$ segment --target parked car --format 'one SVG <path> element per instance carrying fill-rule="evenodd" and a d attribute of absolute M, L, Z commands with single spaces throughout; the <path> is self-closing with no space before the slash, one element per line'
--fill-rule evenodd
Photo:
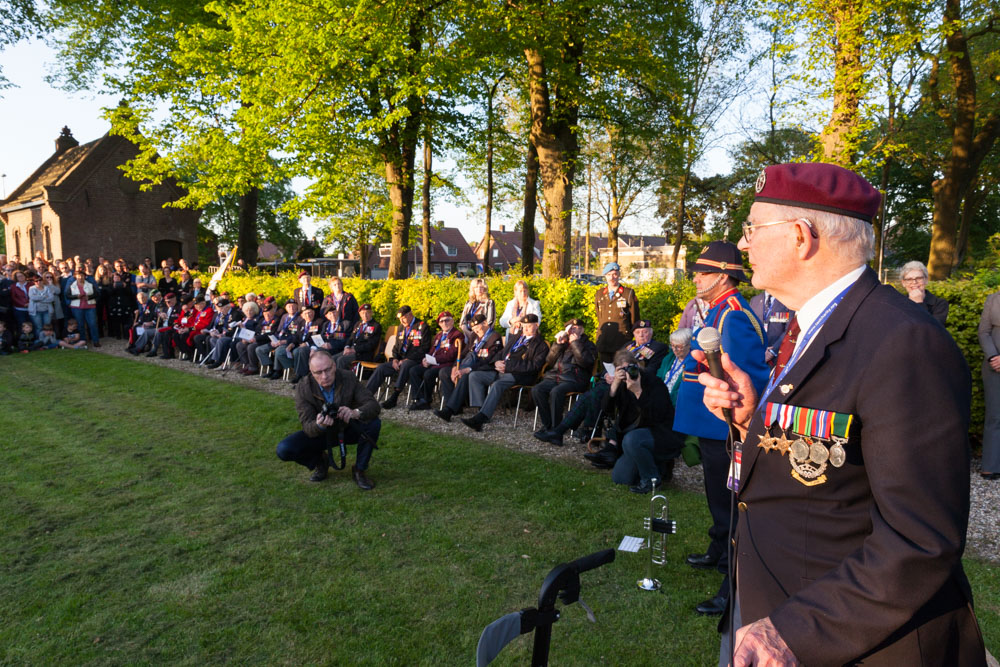
<path fill-rule="evenodd" d="M 623 277 L 622 282 L 632 285 L 637 285 L 648 282 L 664 282 L 669 284 L 683 277 L 684 272 L 679 269 L 657 267 L 633 269 L 627 276 Z"/>

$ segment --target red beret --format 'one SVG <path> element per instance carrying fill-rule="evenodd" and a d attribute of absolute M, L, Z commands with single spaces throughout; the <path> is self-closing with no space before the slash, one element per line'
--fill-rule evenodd
<path fill-rule="evenodd" d="M 852 171 L 835 165 L 822 163 L 791 163 L 767 166 L 757 179 L 755 201 L 824 211 L 856 218 L 871 223 L 878 210 L 881 199 L 880 193 L 865 179 Z"/>
<path fill-rule="evenodd" d="M 298 278 L 300 278 L 304 276 L 307 276 L 311 277 L 311 275 L 308 271 L 304 270 L 303 270 L 298 274 Z"/>
<path fill-rule="evenodd" d="M 446 311 L 443 311 L 437 316 L 436 321 L 440 321 L 443 318 L 452 318 L 453 320 L 453 316 L 450 311 L 444 310 Z"/>

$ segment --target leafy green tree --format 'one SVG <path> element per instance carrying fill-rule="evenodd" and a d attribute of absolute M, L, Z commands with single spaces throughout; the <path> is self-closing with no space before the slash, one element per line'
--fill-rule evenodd
<path fill-rule="evenodd" d="M 35 0 L 6 0 L 0 4 L 0 51 L 28 37 L 36 35 L 41 31 L 41 20 Z M 0 67 L 0 91 L 11 85 L 3 75 L 2 67 Z"/>
<path fill-rule="evenodd" d="M 296 197 L 289 181 L 285 180 L 277 183 L 268 184 L 259 190 L 258 203 L 259 207 L 256 226 L 259 236 L 255 241 L 269 241 L 282 249 L 287 256 L 291 256 L 306 239 L 298 217 L 287 212 L 284 207 Z M 240 224 L 241 202 L 246 199 L 237 195 L 225 195 L 218 200 L 207 204 L 203 209 L 200 222 L 218 234 L 218 240 L 228 245 L 237 244 L 240 239 L 240 230 L 245 227 Z"/>

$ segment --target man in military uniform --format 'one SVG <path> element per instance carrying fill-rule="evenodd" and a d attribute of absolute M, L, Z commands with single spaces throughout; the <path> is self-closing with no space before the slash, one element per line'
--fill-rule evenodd
<path fill-rule="evenodd" d="M 538 333 L 539 319 L 535 313 L 529 313 L 522 320 L 522 334 L 509 340 L 501 353 L 492 370 L 474 371 L 469 378 L 470 396 L 470 405 L 481 406 L 479 412 L 470 418 L 461 418 L 462 423 L 476 431 L 480 431 L 483 425 L 489 422 L 504 392 L 516 384 L 533 385 L 537 380 L 550 348 Z"/>
<path fill-rule="evenodd" d="M 494 371 L 494 366 L 504 348 L 502 336 L 488 323 L 485 313 L 478 312 L 470 320 L 473 335 L 465 349 L 463 357 L 458 365 L 453 367 L 450 373 L 439 374 L 440 388 L 445 403 L 441 410 L 434 410 L 434 415 L 445 421 L 450 421 L 451 417 L 462 412 L 462 408 L 468 399 L 468 387 L 470 374 L 475 371 Z"/>
<path fill-rule="evenodd" d="M 391 359 L 379 365 L 367 382 L 367 389 L 376 396 L 380 386 L 386 378 L 396 377 L 390 396 L 381 404 L 381 408 L 390 409 L 394 408 L 408 378 L 408 370 L 415 365 L 419 365 L 429 350 L 433 338 L 427 324 L 417 319 L 409 306 L 405 305 L 398 309 L 397 318 L 400 323 Z"/>
<path fill-rule="evenodd" d="M 742 444 L 740 465 L 733 471 L 740 515 L 734 549 L 738 574 L 734 610 L 735 664 L 985 665 L 984 647 L 972 606 L 971 590 L 962 566 L 969 507 L 969 461 L 970 373 L 959 349 L 944 328 L 892 287 L 882 285 L 866 263 L 873 257 L 874 235 L 870 224 L 879 209 L 880 193 L 859 175 L 831 164 L 770 165 L 760 176 L 740 247 L 748 253 L 755 287 L 767 290 L 797 314 L 782 343 L 772 378 L 762 392 L 735 359 L 721 355 L 728 382 L 701 374 L 705 403 L 716 413 L 728 407 Z"/>
<path fill-rule="evenodd" d="M 783 304 L 767 291 L 762 291 L 750 299 L 750 307 L 763 325 L 767 342 L 765 353 L 765 358 L 768 364 L 773 366 L 779 349 L 780 343 L 788 326 L 790 320 L 795 314 L 787 309 Z"/>
<path fill-rule="evenodd" d="M 588 390 L 597 354 L 595 344 L 586 336 L 582 319 L 574 318 L 567 322 L 565 328 L 557 333 L 553 344 L 550 348 L 545 362 L 546 370 L 544 378 L 532 388 L 531 394 L 537 407 L 542 428 L 539 433 L 546 431 L 562 421 L 564 406 L 567 394 L 574 392 L 582 393 Z"/>
<path fill-rule="evenodd" d="M 378 321 L 374 319 L 371 304 L 365 303 L 360 306 L 359 311 L 360 320 L 354 326 L 347 338 L 346 345 L 342 353 L 334 356 L 338 368 L 348 368 L 356 361 L 374 361 L 375 356 L 378 352 L 377 348 L 382 338 L 382 329 Z"/>
<path fill-rule="evenodd" d="M 709 304 L 704 319 L 705 327 L 714 327 L 719 332 L 722 351 L 739 360 L 757 386 L 762 388 L 767 380 L 769 369 L 765 361 L 765 341 L 761 324 L 737 289 L 738 282 L 747 280 L 742 268 L 741 254 L 736 245 L 723 241 L 715 241 L 708 244 L 692 267 L 698 296 Z M 678 395 L 673 430 L 679 433 L 697 436 L 703 464 L 706 497 L 712 518 L 712 526 L 709 531 L 710 545 L 704 554 L 691 554 L 686 561 L 697 569 L 716 569 L 724 575 L 728 573 L 729 530 L 732 517 L 727 481 L 730 457 L 727 447 L 728 428 L 726 422 L 710 413 L 702 402 L 703 387 L 698 382 L 698 374 L 703 369 L 690 354 L 685 361 L 685 369 Z M 729 589 L 728 577 L 724 577 L 717 594 L 695 607 L 699 614 L 721 615 L 727 602 Z M 697 349 L 697 335 L 700 329 L 694 332 L 691 349 Z"/>
<path fill-rule="evenodd" d="M 633 327 L 640 317 L 638 301 L 633 290 L 629 287 L 620 284 L 620 266 L 615 262 L 608 262 L 602 271 L 607 285 L 595 292 L 595 305 L 599 330 L 596 344 L 602 363 L 610 363 L 616 351 L 626 344 L 632 336 Z"/>

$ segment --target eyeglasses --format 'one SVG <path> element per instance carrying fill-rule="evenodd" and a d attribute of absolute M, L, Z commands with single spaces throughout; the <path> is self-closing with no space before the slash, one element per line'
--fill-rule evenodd
<path fill-rule="evenodd" d="M 918 282 L 926 282 L 926 277 L 922 276 L 906 277 L 902 278 L 901 282 L 907 282 L 911 283 Z"/>
<path fill-rule="evenodd" d="M 747 222 L 742 223 L 744 240 L 749 244 L 751 240 L 753 234 L 753 230 L 757 228 L 777 225 L 802 221 L 809 227 L 811 235 L 815 238 L 819 238 L 812 223 L 809 219 L 800 218 L 776 221 L 754 224 Z"/>

